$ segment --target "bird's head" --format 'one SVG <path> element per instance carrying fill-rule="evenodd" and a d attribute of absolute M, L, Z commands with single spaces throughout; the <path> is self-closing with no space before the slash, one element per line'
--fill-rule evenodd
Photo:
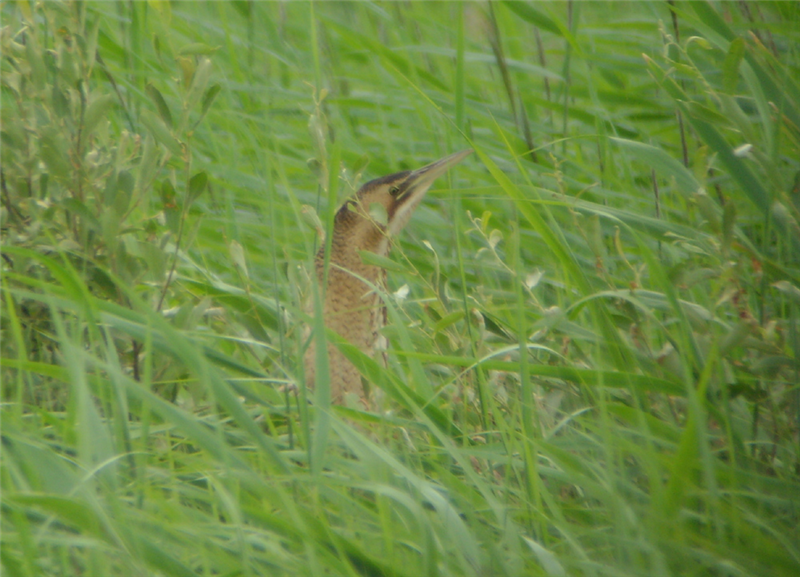
<path fill-rule="evenodd" d="M 385 256 L 388 252 L 390 238 L 400 232 L 409 221 L 414 211 L 430 187 L 437 178 L 472 152 L 471 150 L 465 150 L 454 154 L 414 171 L 405 171 L 385 176 L 365 183 L 354 196 L 346 201 L 336 214 L 334 222 L 334 243 L 338 240 L 347 242 L 349 246 L 357 250 L 369 250 Z"/>

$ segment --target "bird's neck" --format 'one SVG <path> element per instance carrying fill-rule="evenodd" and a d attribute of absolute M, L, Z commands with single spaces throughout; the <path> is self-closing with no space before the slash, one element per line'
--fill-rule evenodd
<path fill-rule="evenodd" d="M 384 315 L 380 297 L 375 289 L 380 289 L 384 286 L 385 270 L 377 266 L 364 263 L 359 253 L 363 248 L 349 243 L 345 245 L 343 239 L 333 236 L 324 299 L 324 308 L 325 324 L 355 344 L 365 349 L 373 346 L 377 333 L 376 324 Z M 324 249 L 321 249 L 316 258 L 316 271 L 321 284 L 325 275 L 324 256 Z"/>
<path fill-rule="evenodd" d="M 360 234 L 345 234 L 335 231 L 331 240 L 331 247 L 328 271 L 328 286 L 342 284 L 350 286 L 352 282 L 344 282 L 347 276 L 363 286 L 361 279 L 372 285 L 382 282 L 386 272 L 379 267 L 363 262 L 360 252 L 368 251 L 384 257 L 388 255 L 390 246 L 388 239 L 378 231 L 371 231 Z M 316 258 L 316 264 L 318 279 L 322 282 L 324 270 L 324 246 L 319 251 Z M 330 276 L 337 270 L 342 274 Z"/>

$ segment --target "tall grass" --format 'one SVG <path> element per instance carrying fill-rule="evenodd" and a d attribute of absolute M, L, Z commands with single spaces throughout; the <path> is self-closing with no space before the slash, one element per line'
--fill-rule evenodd
<path fill-rule="evenodd" d="M 796 575 L 800 570 L 800 455 L 798 370 L 800 109 L 800 8 L 794 3 L 628 3 L 3 3 L 2 8 L 2 473 L 2 571 L 9 575 Z M 383 396 L 379 411 L 317 403 L 301 383 L 310 260 L 339 202 L 367 179 L 417 166 L 468 146 L 477 153 L 440 180 L 394 247 L 385 302 L 390 320 L 388 368 L 328 333 Z"/>

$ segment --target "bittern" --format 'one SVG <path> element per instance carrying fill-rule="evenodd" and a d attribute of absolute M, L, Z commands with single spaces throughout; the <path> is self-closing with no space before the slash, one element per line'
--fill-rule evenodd
<path fill-rule="evenodd" d="M 383 288 L 386 274 L 385 269 L 362 261 L 359 251 L 370 251 L 385 258 L 389 253 L 392 240 L 406 225 L 425 194 L 436 179 L 473 151 L 465 150 L 413 171 L 403 171 L 367 182 L 339 208 L 334 218 L 326 285 L 322 304 L 325 325 L 369 355 L 373 355 L 381 339 L 380 329 L 385 325 L 386 311 L 375 288 Z M 354 392 L 366 407 L 370 407 L 369 395 L 363 385 L 360 373 L 333 344 L 328 344 L 331 402 L 341 404 L 346 394 Z M 304 364 L 306 384 L 314 387 L 316 362 L 315 346 L 313 341 L 305 353 Z M 317 279 L 321 286 L 325 278 L 325 247 L 323 243 L 315 257 L 315 270 Z"/>

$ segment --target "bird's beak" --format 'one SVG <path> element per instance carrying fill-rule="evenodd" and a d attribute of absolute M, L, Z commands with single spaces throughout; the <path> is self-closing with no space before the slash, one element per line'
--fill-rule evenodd
<path fill-rule="evenodd" d="M 437 161 L 410 173 L 404 182 L 404 191 L 402 196 L 408 198 L 403 198 L 404 202 L 415 197 L 421 197 L 429 188 L 435 180 L 453 166 L 457 164 L 474 151 L 470 149 L 467 149 L 443 158 Z"/>
<path fill-rule="evenodd" d="M 397 234 L 405 226 L 414 210 L 435 180 L 453 166 L 461 161 L 474 151 L 468 149 L 446 157 L 410 173 L 403 182 L 401 186 L 402 192 L 396 198 L 396 205 L 390 209 L 389 220 L 389 229 L 392 234 Z"/>

